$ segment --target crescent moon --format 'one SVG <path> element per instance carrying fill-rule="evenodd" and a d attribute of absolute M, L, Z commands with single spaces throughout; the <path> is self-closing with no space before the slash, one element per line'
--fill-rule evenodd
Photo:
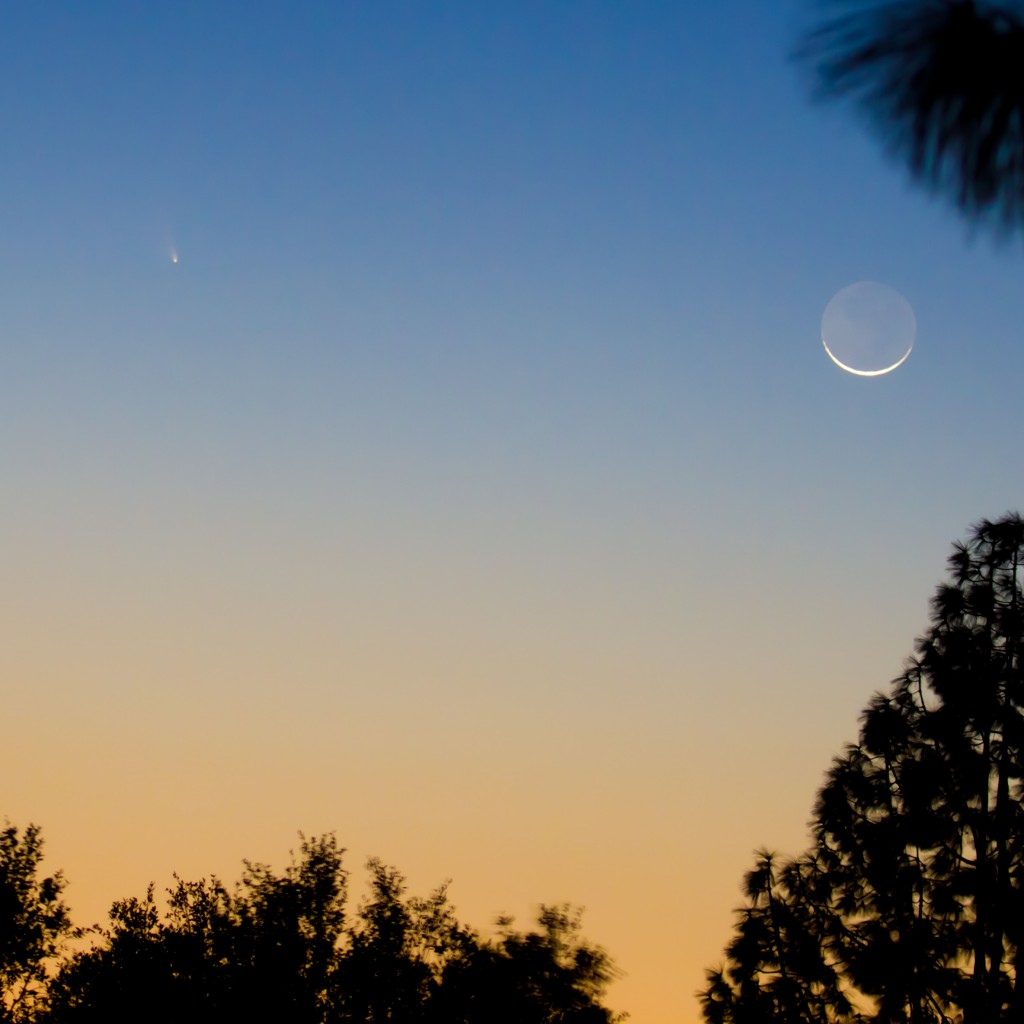
<path fill-rule="evenodd" d="M 913 349 L 916 332 L 916 319 L 911 306 L 904 296 L 889 286 L 871 281 L 859 281 L 842 289 L 831 298 L 822 316 L 821 337 L 826 354 L 843 371 L 862 377 L 876 377 L 890 373 L 904 363 Z"/>
<path fill-rule="evenodd" d="M 881 369 L 873 370 L 863 370 L 857 369 L 844 363 L 839 359 L 835 355 L 829 348 L 827 342 L 823 337 L 822 342 L 826 352 L 832 361 L 843 370 L 852 374 L 868 377 L 872 377 L 886 374 L 898 368 L 910 356 L 912 349 L 912 345 L 907 350 L 901 358 L 891 365 Z"/>

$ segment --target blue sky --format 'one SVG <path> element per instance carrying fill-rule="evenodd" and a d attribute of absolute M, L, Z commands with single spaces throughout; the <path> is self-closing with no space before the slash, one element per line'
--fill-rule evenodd
<path fill-rule="evenodd" d="M 285 848 L 295 829 L 337 828 L 343 845 L 391 858 L 427 887 L 451 873 L 471 918 L 560 898 L 586 902 L 594 933 L 628 970 L 615 996 L 639 1024 L 693 1018 L 702 965 L 717 959 L 752 847 L 800 844 L 815 784 L 870 694 L 900 670 L 951 542 L 974 520 L 1019 506 L 1020 251 L 970 239 L 953 214 L 911 188 L 849 113 L 813 106 L 788 55 L 807 9 L 795 3 L 384 3 L 21 4 L 0 14 L 0 126 L 4 143 L 0 221 L 0 464 L 5 486 L 4 603 L 15 638 L 3 661 L 27 748 L 56 767 L 14 786 L 7 814 L 41 821 L 88 914 L 164 869 L 208 871 Z M 836 290 L 863 278 L 897 287 L 915 307 L 919 335 L 912 357 L 888 378 L 855 379 L 828 362 L 817 335 L 822 310 Z M 309 749 L 357 751 L 345 798 L 321 783 L 331 759 Z M 159 822 L 172 819 L 195 830 L 170 864 Z M 459 765 L 503 795 L 505 824 Z M 215 720 L 235 722 L 222 760 L 211 757 Z M 100 872 L 104 842 L 121 835 L 124 861 Z M 250 813 L 246 771 L 263 780 L 267 799 Z M 133 833 L 124 806 L 145 807 L 149 831 Z M 433 820 L 452 829 L 425 852 L 421 835 Z M 124 765 L 143 749 L 152 757 L 139 782 Z M 229 829 L 202 801 L 235 807 Z M 770 780 L 754 803 L 746 795 L 752 773 Z M 674 907 L 695 925 L 668 928 Z"/>

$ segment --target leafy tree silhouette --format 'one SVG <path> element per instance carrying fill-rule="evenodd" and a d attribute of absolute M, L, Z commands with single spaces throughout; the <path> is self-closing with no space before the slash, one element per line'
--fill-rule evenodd
<path fill-rule="evenodd" d="M 822 99 L 851 99 L 888 150 L 907 164 L 913 180 L 954 202 L 972 223 L 991 223 L 1002 231 L 1024 228 L 1024 10 L 1015 2 L 991 3 L 980 0 L 832 0 L 824 6 L 835 11 L 805 35 L 797 49 L 797 58 L 811 73 L 814 91 Z"/>
<path fill-rule="evenodd" d="M 615 1015 L 599 1004 L 605 988 L 617 972 L 604 950 L 584 942 L 580 936 L 580 912 L 567 905 L 541 907 L 538 917 L 539 930 L 523 933 L 512 929 L 513 919 L 500 917 L 497 940 L 468 948 L 467 955 L 449 963 L 433 1020 L 439 1022 L 458 1021 L 467 1024 L 548 1024 L 555 1021 L 570 1024 L 613 1024 L 626 1019 L 625 1015 Z"/>
<path fill-rule="evenodd" d="M 263 864 L 246 862 L 242 878 L 232 892 L 216 878 L 189 883 L 179 878 L 169 893 L 167 914 L 162 919 L 151 886 L 143 900 L 133 897 L 115 902 L 110 913 L 110 927 L 101 932 L 99 944 L 74 956 L 52 984 L 50 1021 L 114 1021 L 134 1019 L 143 1006 L 148 1020 L 165 1022 L 237 1019 L 285 1019 L 298 1022 L 325 1020 L 326 986 L 334 965 L 336 944 L 343 932 L 346 877 L 334 836 L 302 841 L 299 861 L 293 860 L 280 876 Z"/>
<path fill-rule="evenodd" d="M 795 1021 L 939 1022 L 961 1016 L 964 1024 L 1023 1019 L 1024 985 L 1020 963 L 1024 915 L 1024 680 L 1022 674 L 1024 520 L 1011 513 L 997 522 L 981 521 L 949 559 L 949 579 L 938 588 L 931 605 L 931 626 L 889 694 L 875 694 L 862 716 L 859 740 L 835 760 L 818 794 L 811 825 L 813 845 L 802 857 L 782 862 L 762 850 L 745 884 L 747 906 L 742 910 L 722 968 L 709 971 L 701 1000 L 709 1024 L 744 1024 L 772 1017 Z"/>
<path fill-rule="evenodd" d="M 346 953 L 339 958 L 334 978 L 334 1005 L 343 1021 L 423 1021 L 441 986 L 447 965 L 473 948 L 473 934 L 459 926 L 447 901 L 447 885 L 441 886 L 426 899 L 404 898 L 405 880 L 400 873 L 372 858 L 367 865 L 371 875 L 369 899 L 360 907 L 355 925 L 349 932 Z"/>
<path fill-rule="evenodd" d="M 16 827 L 6 823 L 0 834 L 0 1022 L 19 1022 L 32 1020 L 44 1001 L 48 964 L 61 953 L 65 940 L 75 935 L 67 908 L 61 897 L 66 884 L 60 872 L 44 878 L 38 878 L 43 845 L 39 827 L 30 823 L 21 834 Z"/>
<path fill-rule="evenodd" d="M 579 914 L 568 907 L 541 907 L 538 931 L 519 933 L 503 918 L 497 940 L 487 941 L 457 921 L 443 884 L 426 898 L 408 896 L 402 874 L 371 858 L 369 894 L 350 920 L 347 915 L 347 876 L 333 835 L 302 841 L 299 854 L 280 875 L 263 865 L 245 862 L 241 881 L 230 890 L 216 878 L 190 882 L 177 878 L 162 914 L 150 886 L 145 896 L 115 901 L 107 928 L 96 931 L 94 945 L 69 957 L 49 987 L 49 1003 L 31 1019 L 52 1024 L 117 1024 L 142 1017 L 156 1024 L 272 1019 L 307 1024 L 504 1024 L 610 1024 L 622 1020 L 601 1005 L 604 989 L 615 973 L 607 953 L 580 938 Z"/>

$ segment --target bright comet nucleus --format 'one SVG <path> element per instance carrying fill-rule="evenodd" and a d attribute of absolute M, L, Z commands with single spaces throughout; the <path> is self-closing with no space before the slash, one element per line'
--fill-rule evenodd
<path fill-rule="evenodd" d="M 910 303 L 896 290 L 878 282 L 862 281 L 850 285 L 835 294 L 825 308 L 821 325 L 822 341 L 827 355 L 844 371 L 861 376 L 879 376 L 890 372 L 902 364 L 910 355 L 916 335 L 916 320 Z"/>

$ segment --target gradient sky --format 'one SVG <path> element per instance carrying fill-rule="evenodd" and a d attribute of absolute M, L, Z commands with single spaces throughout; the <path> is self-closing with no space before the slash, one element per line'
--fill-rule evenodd
<path fill-rule="evenodd" d="M 0 468 L 2 488 L 0 817 L 43 825 L 50 868 L 64 868 L 76 921 L 99 921 L 112 899 L 213 872 L 233 880 L 244 857 L 283 865 L 298 833 L 335 830 L 354 870 L 371 854 L 400 867 L 420 894 L 449 876 L 459 917 L 481 928 L 506 911 L 526 924 L 539 901 L 584 904 L 586 935 L 607 947 L 625 973 L 608 998 L 640 1024 L 696 1021 L 704 968 L 719 961 L 755 846 L 800 851 L 816 787 L 871 694 L 895 676 L 922 627 L 950 545 L 974 520 L 1021 506 L 1021 251 L 974 240 L 946 209 L 912 189 L 850 115 L 813 106 L 787 56 L 802 20 L 800 3 L 655 1 L 247 2 L 6 4 L 0 14 Z M 821 313 L 835 291 L 861 278 L 887 282 L 913 303 L 919 336 L 910 360 L 886 378 L 853 378 L 829 362 L 818 339 Z"/>

